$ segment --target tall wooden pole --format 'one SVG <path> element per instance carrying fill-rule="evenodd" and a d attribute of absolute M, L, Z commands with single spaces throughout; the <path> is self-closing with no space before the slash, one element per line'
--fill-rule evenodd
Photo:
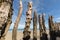
<path fill-rule="evenodd" d="M 18 25 L 22 15 L 22 8 L 23 10 L 22 4 L 22 0 L 20 0 L 20 7 L 17 18 L 14 24 L 14 27 L 12 33 L 12 40 L 17 40 L 17 33 Z"/>
<path fill-rule="evenodd" d="M 50 36 L 50 40 L 56 40 L 55 31 L 56 30 L 53 22 L 53 16 L 49 16 L 49 20 L 48 18 L 49 24 L 49 30 Z"/>
<path fill-rule="evenodd" d="M 37 40 L 37 15 L 35 11 L 34 12 L 33 23 L 33 40 Z"/>
<path fill-rule="evenodd" d="M 53 20 L 53 16 L 50 16 L 48 20 L 49 22 L 49 30 L 52 31 L 54 30 L 54 25 Z"/>
<path fill-rule="evenodd" d="M 23 32 L 23 40 L 29 40 L 30 38 L 30 25 L 32 18 L 32 14 L 31 16 L 32 12 L 32 2 L 28 2 L 28 11 L 26 13 L 26 21 L 25 28 Z"/>
<path fill-rule="evenodd" d="M 45 21 L 44 16 L 45 18 L 45 14 L 42 14 L 42 20 L 43 28 L 45 29 L 43 29 L 46 33 Z"/>
<path fill-rule="evenodd" d="M 40 40 L 48 40 L 47 34 L 46 31 L 45 23 L 44 14 L 40 15 L 42 16 L 39 15 L 39 25 L 40 29 L 39 27 L 40 31 Z"/>
<path fill-rule="evenodd" d="M 42 30 L 43 32 L 42 23 L 42 15 L 40 15 L 38 16 L 39 20 L 39 27 L 40 33 L 40 37 L 42 37 Z"/>
<path fill-rule="evenodd" d="M 12 17 L 12 13 L 13 9 L 12 8 L 13 0 L 0 0 L 0 40 L 5 40 L 5 36 L 7 33 L 9 29 L 10 25 L 12 21 L 11 22 Z"/>

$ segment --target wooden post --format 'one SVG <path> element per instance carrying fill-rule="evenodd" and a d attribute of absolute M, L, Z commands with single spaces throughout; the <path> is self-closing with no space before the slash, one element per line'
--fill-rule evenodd
<path fill-rule="evenodd" d="M 13 0 L 1 0 L 0 3 L 0 40 L 5 40 L 5 36 L 7 33 L 9 29 L 10 25 L 12 21 L 11 22 L 12 16 L 12 10 L 13 12 L 12 7 Z"/>
<path fill-rule="evenodd" d="M 34 12 L 33 23 L 33 40 L 37 40 L 37 15 L 35 11 Z"/>
<path fill-rule="evenodd" d="M 49 30 L 50 36 L 50 40 L 56 40 L 55 31 L 55 27 L 53 21 L 53 16 L 50 16 L 48 20 L 49 22 Z"/>
<path fill-rule="evenodd" d="M 44 31 L 46 32 L 45 21 L 44 16 L 45 18 L 45 14 L 42 14 L 42 18 L 43 30 Z"/>
<path fill-rule="evenodd" d="M 48 40 L 48 39 L 46 31 L 45 22 L 44 18 L 44 14 L 40 15 L 42 16 L 39 15 L 39 23 L 40 27 L 39 25 L 40 29 L 39 27 L 40 31 L 40 40 Z"/>
<path fill-rule="evenodd" d="M 42 30 L 43 32 L 42 25 L 42 15 L 40 15 L 38 16 L 39 20 L 39 27 L 40 33 L 40 37 L 42 37 Z"/>
<path fill-rule="evenodd" d="M 14 24 L 14 27 L 12 33 L 12 40 L 17 40 L 17 33 L 18 25 L 22 15 L 22 8 L 23 10 L 22 4 L 22 0 L 20 0 L 20 7 L 17 18 Z"/>
<path fill-rule="evenodd" d="M 28 11 L 26 13 L 26 21 L 25 28 L 23 32 L 23 40 L 29 40 L 30 38 L 30 32 L 31 34 L 30 29 L 30 24 L 32 19 L 31 15 L 32 17 L 31 13 L 32 15 L 32 2 L 28 2 Z"/>

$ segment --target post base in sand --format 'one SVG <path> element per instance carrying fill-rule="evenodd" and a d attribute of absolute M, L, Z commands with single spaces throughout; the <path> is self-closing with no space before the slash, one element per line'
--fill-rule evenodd
<path fill-rule="evenodd" d="M 44 33 L 43 33 L 41 38 L 40 36 L 40 40 L 48 40 L 48 37 L 46 33 Z"/>
<path fill-rule="evenodd" d="M 30 38 L 30 36 L 31 32 L 29 31 L 24 31 L 23 33 L 24 35 L 23 40 L 29 40 Z"/>
<path fill-rule="evenodd" d="M 34 36 L 33 40 L 37 40 L 36 36 L 35 38 Z"/>
<path fill-rule="evenodd" d="M 1 37 L 0 40 L 5 40 L 5 37 Z"/>

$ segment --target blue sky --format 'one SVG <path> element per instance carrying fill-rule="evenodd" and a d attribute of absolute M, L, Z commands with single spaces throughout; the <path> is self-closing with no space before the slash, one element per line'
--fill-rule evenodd
<path fill-rule="evenodd" d="M 32 17 L 33 17 L 33 13 L 35 9 L 38 15 L 42 13 L 42 12 L 45 13 L 46 17 L 45 15 L 45 25 L 47 29 L 48 27 L 48 15 L 53 15 L 54 17 L 54 21 L 59 22 L 60 22 L 60 0 L 22 0 L 23 6 L 23 10 L 21 19 L 19 23 L 18 29 L 23 29 L 25 27 L 26 15 L 27 8 L 28 2 L 32 1 L 33 7 Z M 13 5 L 13 10 L 14 8 L 12 19 L 12 23 L 10 27 L 10 29 L 14 27 L 14 23 L 18 14 L 19 6 L 19 0 L 14 0 Z M 31 20 L 31 23 L 30 28 L 33 28 L 33 24 Z M 38 25 L 37 23 L 37 27 L 40 27 Z"/>

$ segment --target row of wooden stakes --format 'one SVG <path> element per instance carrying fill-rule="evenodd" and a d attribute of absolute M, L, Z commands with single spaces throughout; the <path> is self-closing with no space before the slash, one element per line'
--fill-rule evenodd
<path fill-rule="evenodd" d="M 25 26 L 23 33 L 23 40 L 30 40 L 30 35 L 31 33 L 30 28 L 31 20 L 33 19 L 33 40 L 37 40 L 37 20 L 38 22 L 37 18 L 40 19 L 39 20 L 39 24 L 40 36 L 40 40 L 48 40 L 48 33 L 47 35 L 46 30 L 45 23 L 44 14 L 40 15 L 37 17 L 37 15 L 37 14 L 34 10 L 34 14 L 33 18 L 32 17 L 32 2 L 28 2 L 28 9 L 26 13 L 26 17 Z M 7 21 L 3 26 L 0 26 L 0 40 L 5 40 L 5 36 L 7 33 L 9 29 L 11 22 L 12 24 L 11 18 L 12 20 L 12 16 L 13 8 L 12 10 L 13 0 L 1 0 L 0 3 L 0 13 L 2 12 L 3 14 L 3 11 L 1 11 L 3 9 L 4 10 L 5 9 L 4 13 L 5 12 L 7 11 L 7 13 L 5 14 L 8 14 Z M 53 21 L 53 17 L 51 16 L 50 15 L 48 21 L 49 25 L 49 29 L 50 35 L 50 40 L 55 40 L 57 39 L 55 38 L 60 36 L 58 32 L 60 32 L 59 29 L 56 28 L 56 25 L 54 25 L 55 23 Z M 12 40 L 17 40 L 17 30 L 19 22 L 21 18 L 23 9 L 22 0 L 20 0 L 20 7 L 17 18 L 14 24 L 14 27 L 12 33 Z M 8 5 L 8 8 L 5 8 L 5 5 L 7 7 Z M 7 10 L 7 9 L 8 9 L 9 10 Z M 57 31 L 57 32 L 56 33 L 56 31 Z M 59 35 L 56 35 L 57 34 Z"/>

